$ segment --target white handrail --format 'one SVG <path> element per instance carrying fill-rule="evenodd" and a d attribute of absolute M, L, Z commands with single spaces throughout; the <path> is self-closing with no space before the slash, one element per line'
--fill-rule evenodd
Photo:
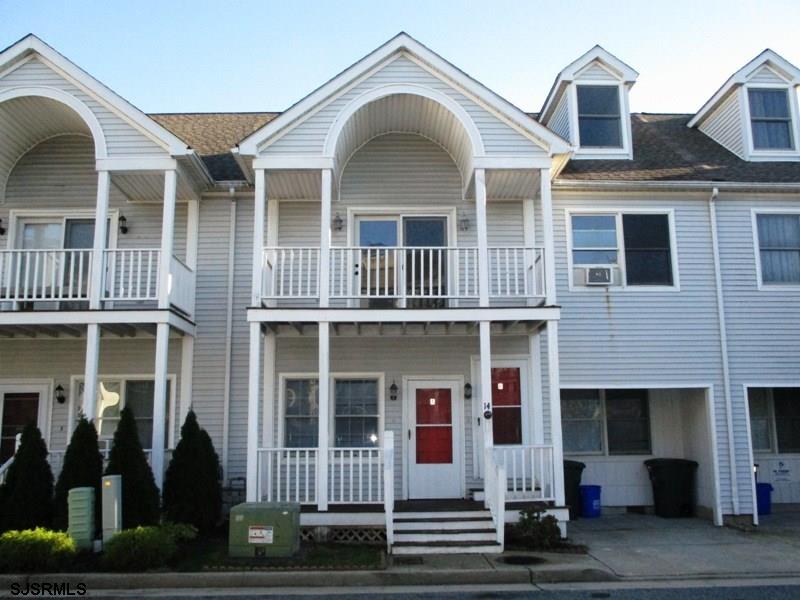
<path fill-rule="evenodd" d="M 505 516 L 506 472 L 503 466 L 497 464 L 492 447 L 486 446 L 484 450 L 484 486 L 485 504 L 490 511 L 496 532 L 496 539 L 502 550 L 504 543 Z"/>
<path fill-rule="evenodd" d="M 158 300 L 160 249 L 152 248 L 135 249 L 108 249 L 104 251 L 104 270 L 106 281 L 103 299 L 114 301 L 145 301 Z"/>
<path fill-rule="evenodd" d="M 387 546 L 387 550 L 390 554 L 394 540 L 393 521 L 394 499 L 394 432 L 388 430 L 384 432 L 383 445 L 383 473 L 384 495 L 384 507 L 386 527 Z"/>
<path fill-rule="evenodd" d="M 314 298 L 319 296 L 319 248 L 313 247 L 265 247 L 263 253 L 264 274 L 262 294 L 263 298 Z"/>
<path fill-rule="evenodd" d="M 15 301 L 28 302 L 88 300 L 90 294 L 92 250 L 84 249 L 18 249 L 16 250 L 0 250 L 0 301 Z"/>

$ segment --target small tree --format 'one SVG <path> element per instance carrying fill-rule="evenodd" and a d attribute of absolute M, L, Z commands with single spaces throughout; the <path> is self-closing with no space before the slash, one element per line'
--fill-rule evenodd
<path fill-rule="evenodd" d="M 218 456 L 208 433 L 199 426 L 195 413 L 190 410 L 181 429 L 181 438 L 173 453 L 165 477 L 163 493 L 164 510 L 167 519 L 175 522 L 192 524 L 202 533 L 210 533 L 218 523 L 222 505 L 222 492 L 220 480 L 220 465 Z"/>
<path fill-rule="evenodd" d="M 119 424 L 114 436 L 105 475 L 122 475 L 122 524 L 125 529 L 141 526 L 154 525 L 159 522 L 159 492 L 144 452 L 139 441 L 137 427 L 132 410 L 127 407 L 121 411 Z"/>
<path fill-rule="evenodd" d="M 16 529 L 20 530 L 51 526 L 53 511 L 53 475 L 47 459 L 48 452 L 40 431 L 35 425 L 29 424 L 23 430 L 20 445 L 7 473 L 6 481 L 0 492 L 0 525 L 3 530 Z"/>
<path fill-rule="evenodd" d="M 54 524 L 57 529 L 66 529 L 68 524 L 68 493 L 70 489 L 78 487 L 91 487 L 95 489 L 95 516 L 96 526 L 99 526 L 100 506 L 101 502 L 100 489 L 103 467 L 103 459 L 99 449 L 97 432 L 94 426 L 82 415 L 73 433 L 65 454 L 63 466 L 55 487 L 55 505 Z"/>

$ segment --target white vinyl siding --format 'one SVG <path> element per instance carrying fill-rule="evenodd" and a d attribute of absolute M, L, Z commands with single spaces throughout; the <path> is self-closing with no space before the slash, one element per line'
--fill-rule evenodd
<path fill-rule="evenodd" d="M 738 90 L 730 94 L 710 116 L 699 125 L 699 129 L 718 143 L 741 158 L 745 158 L 745 138 L 742 129 L 742 114 L 741 101 Z"/>
<path fill-rule="evenodd" d="M 547 126 L 563 138 L 567 140 L 571 139 L 570 117 L 569 110 L 569 94 L 563 93 Z"/>
<path fill-rule="evenodd" d="M 490 154 L 540 153 L 544 156 L 544 152 L 538 145 L 444 81 L 425 70 L 408 58 L 401 56 L 392 60 L 376 72 L 352 87 L 328 104 L 324 106 L 288 133 L 263 150 L 269 154 L 305 153 L 321 155 L 327 134 L 336 117 L 350 101 L 371 89 L 386 84 L 408 83 L 426 86 L 448 95 L 465 109 L 474 122 L 482 137 L 486 152 Z"/>

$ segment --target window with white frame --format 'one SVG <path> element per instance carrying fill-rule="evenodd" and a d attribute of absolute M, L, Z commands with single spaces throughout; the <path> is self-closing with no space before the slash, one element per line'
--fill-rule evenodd
<path fill-rule="evenodd" d="M 143 449 L 150 449 L 152 444 L 154 395 L 156 382 L 151 378 L 132 377 L 128 378 L 113 378 L 101 376 L 98 380 L 96 410 L 94 420 L 100 442 L 110 444 L 119 423 L 121 411 L 126 407 L 130 408 L 136 422 L 139 439 Z M 172 391 L 174 378 L 170 377 L 167 382 L 165 430 L 165 443 L 168 443 L 173 402 Z M 83 407 L 84 382 L 78 380 L 78 404 Z"/>
<path fill-rule="evenodd" d="M 379 379 L 374 377 L 337 377 L 333 378 L 332 442 L 335 447 L 367 448 L 378 446 L 380 437 L 379 432 L 381 411 L 380 402 L 380 386 Z M 318 443 L 319 409 L 319 382 L 317 378 L 301 378 L 287 377 L 284 381 L 284 443 L 286 447 L 316 447 Z"/>
<path fill-rule="evenodd" d="M 788 214 L 759 213 L 755 215 L 756 223 L 761 283 L 769 285 L 795 285 L 800 284 L 800 213 Z"/>
<path fill-rule="evenodd" d="M 794 146 L 792 131 L 792 120 L 789 104 L 788 89 L 748 88 L 748 96 L 753 146 L 753 150 L 792 150 Z"/>
<path fill-rule="evenodd" d="M 654 286 L 671 287 L 675 285 L 674 264 L 674 254 L 669 213 L 635 212 L 621 212 L 572 214 L 570 220 L 572 245 L 571 252 L 573 271 L 573 286 L 585 286 L 592 283 L 587 274 L 593 269 L 610 269 L 610 275 L 607 280 L 607 286 Z"/>
<path fill-rule="evenodd" d="M 747 393 L 750 416 L 751 438 L 754 452 L 769 453 L 800 453 L 800 388 L 792 387 L 779 387 L 775 388 L 749 388 Z"/>
<path fill-rule="evenodd" d="M 619 87 L 615 85 L 610 86 L 602 85 L 578 85 L 576 89 L 577 93 L 578 116 L 580 147 L 585 148 L 622 148 L 621 116 Z"/>
<path fill-rule="evenodd" d="M 613 390 L 581 389 L 580 390 L 561 390 L 562 427 L 564 452 L 570 454 L 647 455 L 651 454 L 651 441 L 648 390 L 625 389 Z"/>

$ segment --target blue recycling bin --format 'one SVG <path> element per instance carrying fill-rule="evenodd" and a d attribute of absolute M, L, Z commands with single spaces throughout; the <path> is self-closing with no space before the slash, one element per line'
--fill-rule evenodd
<path fill-rule="evenodd" d="M 760 515 L 771 515 L 771 494 L 774 488 L 770 483 L 756 483 L 757 507 L 759 517 Z"/>
<path fill-rule="evenodd" d="M 601 516 L 601 486 L 597 485 L 580 485 L 581 504 L 582 516 L 586 518 L 596 518 Z"/>

